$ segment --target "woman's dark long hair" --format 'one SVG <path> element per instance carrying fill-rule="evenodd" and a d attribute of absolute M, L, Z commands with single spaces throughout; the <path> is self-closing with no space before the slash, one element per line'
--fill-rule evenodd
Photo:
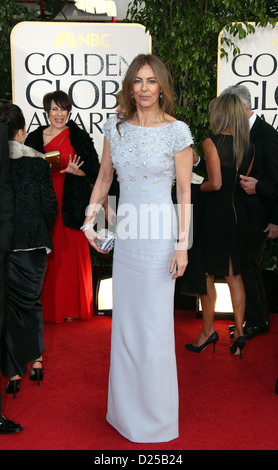
<path fill-rule="evenodd" d="M 8 132 L 8 139 L 13 140 L 15 135 L 16 135 L 19 129 L 23 130 L 25 126 L 25 119 L 21 109 L 16 105 L 12 103 L 3 103 L 0 113 L 0 121 L 7 126 Z"/>

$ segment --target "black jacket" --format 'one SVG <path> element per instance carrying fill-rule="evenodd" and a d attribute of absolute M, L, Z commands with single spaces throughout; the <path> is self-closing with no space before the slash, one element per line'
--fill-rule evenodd
<path fill-rule="evenodd" d="M 250 140 L 255 144 L 255 157 L 253 166 L 250 175 L 258 180 L 256 187 L 256 195 L 248 195 L 247 200 L 247 212 L 250 225 L 250 232 L 260 232 L 264 230 L 270 222 L 278 226 L 278 201 L 277 197 L 278 189 L 278 133 L 272 126 L 257 116 L 250 133 Z"/>
<path fill-rule="evenodd" d="M 97 153 L 94 146 L 93 141 L 88 133 L 80 128 L 76 123 L 71 120 L 67 124 L 70 129 L 70 142 L 76 154 L 81 157 L 81 161 L 83 161 L 82 170 L 87 176 L 79 176 L 66 173 L 64 185 L 62 205 L 62 211 L 63 221 L 66 226 L 78 230 L 82 227 L 85 217 L 85 211 L 90 199 L 92 188 L 97 178 L 99 170 L 99 161 Z M 47 126 L 41 126 L 29 134 L 25 142 L 28 145 L 43 153 L 44 153 L 43 136 L 43 131 Z"/>
<path fill-rule="evenodd" d="M 11 181 L 15 197 L 15 206 L 14 227 L 11 250 L 40 248 L 45 247 L 53 250 L 52 238 L 50 232 L 54 227 L 58 208 L 58 204 L 53 187 L 49 163 L 45 159 L 32 149 L 16 142 L 10 142 L 10 171 Z M 11 143 L 13 147 L 16 150 L 12 150 Z"/>
<path fill-rule="evenodd" d="M 14 201 L 14 197 L 12 187 L 10 182 L 9 169 L 9 163 L 8 134 L 7 129 L 4 124 L 0 123 L 0 250 L 7 251 L 10 247 L 13 228 Z"/>

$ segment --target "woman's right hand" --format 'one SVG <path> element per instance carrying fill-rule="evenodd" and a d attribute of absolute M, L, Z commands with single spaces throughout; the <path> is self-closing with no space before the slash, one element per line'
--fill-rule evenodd
<path fill-rule="evenodd" d="M 87 223 L 88 224 L 84 224 L 81 228 L 83 231 L 90 244 L 94 249 L 100 253 L 105 254 L 107 254 L 107 252 L 105 252 L 99 248 L 95 240 L 97 240 L 96 239 L 101 241 L 102 239 L 93 228 L 93 224 Z"/>
<path fill-rule="evenodd" d="M 60 171 L 60 173 L 70 173 L 76 175 L 83 176 L 86 174 L 79 168 L 83 165 L 84 161 L 81 161 L 80 163 L 80 156 L 75 155 L 73 159 L 72 160 L 72 155 L 69 155 L 69 161 L 68 165 L 66 169 Z"/>

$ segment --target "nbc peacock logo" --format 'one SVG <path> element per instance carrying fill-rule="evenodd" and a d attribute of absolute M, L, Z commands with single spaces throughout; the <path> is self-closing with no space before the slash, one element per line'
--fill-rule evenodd
<path fill-rule="evenodd" d="M 86 45 L 90 47 L 110 47 L 110 45 L 107 41 L 110 35 L 107 32 L 101 35 L 97 33 L 88 33 L 85 35 L 80 34 L 76 35 L 69 32 L 61 32 L 55 37 L 54 42 L 54 46 L 59 47 L 78 47 Z"/>

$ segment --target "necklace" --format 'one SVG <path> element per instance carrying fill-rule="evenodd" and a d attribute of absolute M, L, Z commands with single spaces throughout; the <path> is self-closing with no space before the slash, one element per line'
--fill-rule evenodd
<path fill-rule="evenodd" d="M 148 116 L 145 116 L 147 120 L 147 124 L 145 124 L 145 122 L 141 122 L 140 124 L 140 120 L 138 115 L 137 113 L 136 119 L 137 117 L 139 127 L 144 127 L 147 125 L 147 127 L 152 127 L 152 124 L 154 124 L 158 122 L 163 122 L 163 120 L 161 114 L 162 113 L 156 113 L 154 114 L 148 118 Z"/>

